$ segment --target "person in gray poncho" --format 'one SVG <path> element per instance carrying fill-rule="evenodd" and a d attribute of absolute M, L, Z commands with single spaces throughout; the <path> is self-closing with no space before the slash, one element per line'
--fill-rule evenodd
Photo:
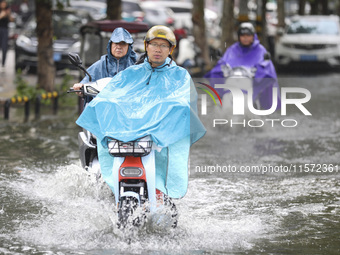
<path fill-rule="evenodd" d="M 137 59 L 137 53 L 132 49 L 133 40 L 132 36 L 125 28 L 119 27 L 114 30 L 108 43 L 107 48 L 107 54 L 104 55 L 97 61 L 88 68 L 87 71 L 91 76 L 93 81 L 99 80 L 99 79 L 107 77 L 113 77 L 119 72 L 123 70 L 132 65 L 134 65 Z M 90 81 L 88 76 L 86 75 L 80 82 L 73 85 L 73 90 L 78 90 L 82 87 L 84 83 L 88 83 Z M 84 103 L 91 101 L 93 98 L 86 98 Z M 79 92 L 78 95 L 82 95 Z"/>

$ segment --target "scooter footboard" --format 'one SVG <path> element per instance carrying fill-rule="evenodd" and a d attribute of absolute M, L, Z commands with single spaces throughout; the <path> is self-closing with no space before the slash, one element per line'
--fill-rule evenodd
<path fill-rule="evenodd" d="M 84 132 L 79 132 L 78 135 L 79 155 L 81 163 L 81 164 L 83 168 L 88 167 L 93 158 L 97 155 L 97 151 L 96 146 L 90 143 L 87 137 Z"/>

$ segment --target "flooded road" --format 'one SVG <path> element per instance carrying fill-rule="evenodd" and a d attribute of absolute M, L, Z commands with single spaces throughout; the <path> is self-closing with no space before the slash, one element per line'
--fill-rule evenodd
<path fill-rule="evenodd" d="M 0 188 L 1 192 L 0 209 L 0 254 L 200 254 L 340 254 L 340 161 L 340 95 L 339 84 L 340 74 L 334 73 L 323 74 L 281 75 L 279 84 L 283 87 L 294 87 L 307 88 L 311 93 L 311 100 L 304 105 L 313 115 L 308 117 L 295 107 L 288 107 L 286 117 L 277 112 L 269 117 L 273 119 L 294 119 L 298 123 L 296 127 L 287 128 L 276 121 L 274 127 L 268 124 L 260 128 L 224 125 L 213 127 L 212 122 L 214 115 L 200 116 L 208 131 L 205 137 L 193 145 L 190 161 L 190 179 L 188 193 L 183 199 L 176 201 L 180 216 L 177 229 L 153 226 L 147 226 L 136 233 L 132 243 L 128 244 L 116 228 L 116 220 L 110 191 L 105 184 L 96 182 L 81 169 L 78 159 L 76 109 L 61 109 L 57 116 L 45 114 L 40 119 L 22 123 L 23 115 L 18 111 L 9 122 L 0 120 L 0 161 Z M 267 119 L 262 116 L 255 119 Z M 225 115 L 226 119 L 233 117 Z"/>

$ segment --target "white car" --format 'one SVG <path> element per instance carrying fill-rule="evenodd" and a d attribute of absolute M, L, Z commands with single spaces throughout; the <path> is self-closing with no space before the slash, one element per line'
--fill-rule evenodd
<path fill-rule="evenodd" d="M 301 64 L 308 63 L 314 63 L 318 64 L 325 63 L 332 67 L 336 67 L 340 66 L 340 39 L 339 16 L 327 16 L 311 15 L 309 16 L 297 16 L 293 18 L 283 34 L 276 44 L 275 55 L 275 60 L 279 67 L 286 66 L 297 63 Z"/>
<path fill-rule="evenodd" d="M 192 19 L 192 13 L 193 5 L 191 1 L 181 1 L 175 0 L 177 1 L 142 1 L 142 6 L 151 6 L 171 9 L 172 13 L 172 17 L 174 18 L 174 23 L 173 25 L 175 29 L 185 28 L 191 31 L 193 26 Z M 205 8 L 204 12 L 204 16 L 206 24 L 206 30 L 210 33 L 216 34 L 220 32 L 219 23 L 219 18 L 216 12 L 209 9 Z M 217 32 L 214 31 L 217 30 Z"/>
<path fill-rule="evenodd" d="M 155 25 L 159 25 L 172 26 L 174 23 L 174 13 L 170 8 L 163 6 L 156 5 L 154 1 L 144 1 L 146 2 L 141 2 L 141 7 L 145 13 L 144 22 L 148 23 L 150 27 L 151 27 Z"/>
<path fill-rule="evenodd" d="M 69 1 L 71 7 L 82 9 L 85 9 L 90 12 L 91 15 L 94 20 L 101 20 L 106 18 L 107 0 L 91 0 L 79 1 L 71 0 L 73 1 Z M 140 0 L 122 0 L 122 11 L 121 16 L 122 14 L 122 19 L 130 22 L 135 21 L 143 21 L 145 15 L 140 5 Z"/>
<path fill-rule="evenodd" d="M 72 8 L 79 9 L 83 9 L 89 12 L 93 20 L 100 20 L 106 18 L 106 14 L 107 4 L 103 2 L 93 1 L 70 1 L 70 5 Z"/>
<path fill-rule="evenodd" d="M 193 7 L 192 3 L 191 2 L 173 1 L 158 1 L 156 2 L 152 1 L 153 5 L 169 8 L 173 11 L 174 15 L 174 25 L 175 29 L 182 28 L 186 28 L 190 29 L 192 28 L 191 11 Z"/>

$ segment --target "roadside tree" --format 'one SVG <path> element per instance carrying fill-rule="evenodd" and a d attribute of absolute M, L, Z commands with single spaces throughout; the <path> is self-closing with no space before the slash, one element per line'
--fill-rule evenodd
<path fill-rule="evenodd" d="M 49 92 L 54 90 L 55 71 L 55 67 L 53 57 L 53 37 L 52 14 L 52 0 L 35 0 L 36 9 L 35 16 L 36 14 L 37 24 L 36 31 L 38 42 L 37 50 L 38 60 L 37 74 L 38 78 L 37 83 L 37 87 L 45 90 Z"/>

